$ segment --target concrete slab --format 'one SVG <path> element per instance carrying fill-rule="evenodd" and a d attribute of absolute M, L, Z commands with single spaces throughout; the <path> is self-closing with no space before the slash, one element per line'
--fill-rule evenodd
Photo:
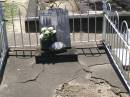
<path fill-rule="evenodd" d="M 0 93 L 2 97 L 22 97 L 24 93 L 24 97 L 51 97 L 54 93 L 55 89 L 60 85 L 71 80 L 76 77 L 76 74 L 81 68 L 78 62 L 63 63 L 51 64 L 35 64 L 35 60 L 34 56 L 33 58 L 21 59 L 23 58 L 10 57 L 8 60 L 4 75 L 4 77 L 2 83 L 0 87 Z M 35 95 L 38 94 L 37 96 Z"/>
<path fill-rule="evenodd" d="M 129 97 L 124 87 L 120 81 L 118 77 L 114 71 L 106 55 L 107 54 L 98 54 L 89 56 L 85 55 L 81 54 L 83 55 L 79 55 L 78 62 L 63 62 L 52 64 L 36 64 L 35 61 L 35 57 L 26 58 L 14 57 L 9 57 L 5 70 L 5 71 L 2 83 L 0 86 L 0 97 L 52 97 L 66 97 L 66 96 L 63 95 L 69 95 L 68 97 L 118 97 Z M 64 92 L 64 90 L 68 91 L 72 91 L 70 92 Z M 78 92 L 74 92 L 78 90 L 81 90 Z M 103 95 L 107 95 L 108 96 L 103 96 Z M 85 91 L 87 92 L 82 92 Z M 73 96 L 76 95 L 78 96 Z M 124 96 L 119 96 L 122 95 Z"/>
<path fill-rule="evenodd" d="M 14 83 L 10 84 L 6 87 L 3 88 L 0 92 L 0 97 L 24 97 L 22 96 L 27 97 L 43 97 L 44 94 L 43 93 L 41 90 L 42 90 L 39 84 L 35 82 L 31 82 L 27 83 L 23 83 L 25 84 L 21 83 Z"/>
<path fill-rule="evenodd" d="M 27 59 L 29 58 L 25 59 L 27 58 L 20 59 L 22 58 L 11 57 L 10 59 L 9 57 L 7 64 L 8 62 L 8 66 L 6 68 L 4 75 L 3 82 L 6 83 L 10 83 L 8 84 L 12 83 L 17 82 L 15 83 L 20 82 L 26 82 L 26 81 L 35 79 L 38 75 L 39 73 L 43 71 L 43 69 L 42 64 L 33 65 L 35 64 L 35 60 L 33 58 L 29 59 L 31 58 Z"/>
<path fill-rule="evenodd" d="M 122 84 L 118 77 L 113 69 L 110 64 L 106 64 L 102 65 L 96 66 L 90 68 L 90 69 L 92 72 L 92 78 L 96 79 L 100 79 L 105 81 L 111 85 L 113 89 L 113 91 L 117 93 L 122 92 L 127 92 L 123 85 Z M 117 88 L 119 89 L 116 89 Z"/>
<path fill-rule="evenodd" d="M 110 64 L 110 63 L 106 55 L 104 54 L 102 55 L 92 56 L 92 55 L 87 57 L 83 55 L 80 55 L 79 58 L 79 62 L 82 64 L 88 66 L 86 67 L 90 67 L 98 65 Z"/>
<path fill-rule="evenodd" d="M 61 63 L 55 64 L 45 65 L 44 68 L 45 69 L 44 74 L 43 72 L 37 80 L 38 84 L 39 82 L 42 87 L 43 85 L 42 89 L 45 96 L 42 97 L 51 97 L 53 94 L 54 96 L 55 90 L 58 86 L 64 84 L 62 83 L 70 82 L 68 81 L 72 80 L 76 78 L 76 72 L 78 72 L 81 68 L 78 63 L 74 62 L 74 64 L 72 61 L 71 63 L 67 64 L 69 63 Z"/>
<path fill-rule="evenodd" d="M 90 56 L 86 55 L 79 55 L 79 62 L 84 69 L 90 73 L 91 73 L 91 80 L 96 81 L 94 82 L 99 84 L 101 83 L 97 81 L 101 80 L 99 81 L 104 81 L 108 83 L 111 87 L 112 85 L 112 90 L 116 93 L 123 92 L 127 92 L 122 83 L 119 79 L 119 78 L 114 70 L 112 65 L 111 65 L 109 60 L 106 54 L 98 54 L 94 55 L 90 55 L 92 56 L 88 55 Z"/>

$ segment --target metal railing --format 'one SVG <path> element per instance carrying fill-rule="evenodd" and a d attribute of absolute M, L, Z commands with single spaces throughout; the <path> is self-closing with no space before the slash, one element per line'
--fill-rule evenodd
<path fill-rule="evenodd" d="M 6 56 L 8 50 L 8 46 L 6 33 L 5 29 L 4 22 L 0 22 L 0 71 L 2 67 Z"/>
<path fill-rule="evenodd" d="M 29 18 L 28 19 L 28 14 L 27 7 L 19 3 L 13 2 L 11 3 L 5 3 L 3 7 L 5 7 L 4 10 L 5 14 L 3 15 L 5 15 L 6 25 L 8 40 L 8 46 L 11 48 L 19 48 L 26 49 L 26 47 L 30 49 L 30 50 L 39 45 L 39 41 L 38 36 L 39 38 L 39 33 L 36 32 L 38 32 L 37 17 L 33 17 L 34 21 L 32 24 L 34 25 L 33 28 L 30 28 L 31 22 Z M 35 32 L 32 32 L 32 29 L 34 29 L 35 27 Z"/>
<path fill-rule="evenodd" d="M 3 17 L 2 5 L 0 2 L 0 70 L 1 70 L 4 64 L 4 61 L 7 54 L 8 49 L 8 45 L 6 32 L 5 25 L 4 21 L 2 21 Z"/>
<path fill-rule="evenodd" d="M 38 18 L 40 17 L 29 17 L 29 13 L 24 5 L 15 2 L 11 2 L 13 3 L 7 4 L 9 6 L 8 13 L 9 14 L 8 17 L 5 17 L 8 22 L 6 22 L 7 33 L 8 37 L 8 43 L 9 47 L 18 48 L 22 48 L 26 49 L 27 47 L 31 49 L 34 49 L 40 45 L 39 38 L 39 30 L 40 30 L 37 22 L 39 21 Z M 99 26 L 97 16 L 101 15 L 102 14 L 101 12 L 99 13 L 96 9 L 96 4 L 94 4 L 93 9 L 93 10 L 87 8 L 90 7 L 91 7 L 89 3 L 90 2 L 87 2 L 87 6 L 89 6 L 84 10 L 86 10 L 84 14 L 80 9 L 77 11 L 76 12 L 72 10 L 70 11 L 69 12 L 70 31 L 70 36 L 72 45 L 73 44 L 91 42 L 96 42 L 102 40 L 102 35 L 101 33 L 102 21 L 99 28 Z M 63 8 L 67 9 L 67 5 L 64 5 L 64 7 L 62 6 Z M 60 4 L 63 5 L 64 1 L 62 0 Z M 73 9 L 73 6 L 70 2 L 70 5 L 72 8 Z M 81 3 L 81 0 L 77 1 Z M 57 6 L 60 7 L 60 5 Z M 100 29 L 100 30 L 97 29 L 101 28 Z M 25 25 L 26 23 L 26 27 Z M 33 28 L 33 32 L 32 30 Z"/>
<path fill-rule="evenodd" d="M 111 57 L 118 71 L 126 85 L 128 89 L 129 92 L 130 90 L 130 82 L 129 84 L 130 80 L 130 40 L 129 42 L 130 35 L 130 31 L 128 27 L 128 25 L 126 21 L 122 21 L 122 22 L 120 21 L 119 16 L 117 10 L 116 12 L 112 12 L 111 7 L 112 6 L 108 3 L 104 2 L 104 17 L 103 24 L 104 22 L 103 31 L 103 41 L 104 39 L 103 44 L 104 42 L 106 49 L 107 47 L 107 50 Z"/>

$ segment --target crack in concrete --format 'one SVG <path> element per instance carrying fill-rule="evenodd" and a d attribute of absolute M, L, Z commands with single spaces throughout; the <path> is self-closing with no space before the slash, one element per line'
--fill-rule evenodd
<path fill-rule="evenodd" d="M 43 68 L 41 71 L 41 72 L 38 73 L 34 78 L 21 82 L 16 82 L 19 83 L 25 83 L 32 82 L 36 82 L 40 75 L 44 70 Z"/>
<path fill-rule="evenodd" d="M 68 83 L 78 78 L 79 78 L 78 73 L 83 70 L 82 68 L 76 71 L 75 72 L 73 76 L 70 80 L 66 81 L 66 83 Z"/>
<path fill-rule="evenodd" d="M 94 77 L 96 76 L 91 76 L 92 80 L 93 79 L 99 80 L 98 79 L 103 81 L 110 85 L 111 87 L 119 89 L 119 87 L 113 85 L 108 81 L 102 78 Z"/>
<path fill-rule="evenodd" d="M 90 73 L 91 75 L 91 76 L 89 80 L 91 81 L 95 84 L 99 84 L 99 85 L 104 83 L 102 82 L 98 82 L 93 80 L 93 79 L 98 80 L 98 79 L 103 81 L 109 85 L 113 88 L 121 90 L 120 89 L 120 88 L 111 84 L 110 82 L 105 80 L 106 79 L 100 78 L 99 78 L 92 76 L 92 74 L 93 72 L 82 67 L 82 70 L 86 72 L 86 73 Z M 100 66 L 108 64 L 109 63 L 105 63 L 101 64 L 95 64 L 87 67 L 89 68 L 97 66 Z M 122 92 L 120 91 L 117 93 L 116 93 L 112 90 L 110 90 L 118 96 L 122 97 L 121 94 L 121 93 L 128 94 L 126 92 Z"/>
<path fill-rule="evenodd" d="M 60 93 L 59 92 L 63 93 L 63 91 L 68 84 L 69 86 L 69 82 L 65 82 L 67 83 L 63 83 L 63 84 L 60 88 L 56 89 L 56 93 L 55 97 L 65 97 L 63 96 L 59 96 Z M 108 84 L 112 87 L 116 88 L 120 89 L 119 88 L 112 85 L 107 81 L 103 79 L 99 78 L 92 77 L 92 78 L 99 79 L 104 81 L 104 84 L 106 82 Z M 120 92 L 116 93 L 115 92 L 111 90 L 111 92 L 112 92 L 116 95 L 120 97 L 124 97 L 120 94 L 122 93 L 123 94 L 128 94 L 124 92 Z M 74 79 L 73 78 L 73 80 L 74 80 Z M 103 84 L 103 83 L 102 82 L 102 84 Z"/>
<path fill-rule="evenodd" d="M 81 69 L 87 73 L 90 73 L 91 74 L 91 78 L 90 76 L 91 79 L 88 79 L 91 81 L 95 84 L 100 84 L 98 85 L 105 83 L 106 83 L 112 87 L 112 88 L 119 89 L 119 92 L 117 93 L 112 90 L 111 90 L 114 94 L 115 92 L 115 95 L 122 97 L 121 93 L 126 94 L 128 93 L 124 92 L 121 92 L 119 87 L 113 85 L 108 81 L 102 78 L 100 78 L 93 76 L 92 75 L 93 72 L 85 69 L 83 68 Z M 103 64 L 97 64 L 89 67 L 91 67 L 99 65 L 106 65 L 107 63 Z M 102 82 L 98 82 L 93 80 L 93 79 L 98 80 L 104 81 Z"/>
<path fill-rule="evenodd" d="M 92 73 L 92 72 L 83 68 L 82 68 L 78 70 L 77 70 L 73 76 L 73 78 L 66 82 L 68 83 L 78 78 L 79 78 L 78 73 L 81 71 L 83 71 L 87 73 Z"/>
<path fill-rule="evenodd" d="M 104 63 L 100 64 L 96 64 L 88 66 L 88 67 L 92 67 L 105 65 L 109 64 L 111 63 Z"/>
<path fill-rule="evenodd" d="M 80 77 L 78 77 L 77 75 L 77 77 L 73 77 L 73 78 L 65 82 L 68 83 Z"/>
<path fill-rule="evenodd" d="M 124 97 L 120 94 L 125 94 L 130 95 L 130 94 L 128 94 L 124 92 L 119 92 L 119 94 L 117 94 L 121 97 Z"/>
<path fill-rule="evenodd" d="M 115 93 L 115 95 L 120 96 L 120 97 L 123 97 L 121 96 L 121 93 L 128 94 L 126 92 L 122 92 L 120 91 L 120 88 L 111 84 L 110 82 L 102 78 L 97 78 L 97 77 L 91 76 L 92 79 L 89 80 L 93 82 L 96 84 L 99 84 L 99 85 L 102 84 L 103 82 L 101 83 L 100 82 L 99 83 L 93 80 L 92 79 L 95 79 L 98 80 L 98 79 L 103 81 L 109 85 L 113 88 L 119 89 L 119 92 L 118 92 L 117 93 L 112 90 L 111 90 L 112 92 Z M 96 82 L 96 83 L 95 83 Z"/>
<path fill-rule="evenodd" d="M 124 97 L 120 94 L 125 94 L 129 95 L 127 93 L 123 92 L 115 93 L 116 92 L 111 91 L 114 93 L 116 94 L 115 95 L 122 97 Z"/>
<path fill-rule="evenodd" d="M 84 69 L 83 67 L 82 70 L 87 73 L 92 73 L 92 71 Z"/>
<path fill-rule="evenodd" d="M 103 81 L 111 86 L 111 87 L 119 89 L 119 87 L 113 85 L 108 81 L 102 78 L 94 77 L 96 76 L 91 76 L 92 79 L 99 80 Z M 99 84 L 100 84 L 100 83 L 99 82 Z"/>
<path fill-rule="evenodd" d="M 113 92 L 115 91 L 111 89 L 111 93 L 112 92 L 116 95 L 120 97 L 124 97 L 120 94 L 128 94 L 125 92 L 121 92 L 119 87 L 113 85 L 108 81 L 102 78 L 95 77 L 91 75 L 90 79 L 88 79 L 94 83 L 94 84 L 98 84 L 100 85 L 104 83 L 105 83 L 109 85 L 111 85 L 109 86 L 115 89 L 116 89 L 120 90 L 116 93 L 117 92 Z M 62 84 L 62 86 L 58 89 L 55 90 L 57 91 L 61 91 L 61 93 L 64 89 L 69 83 L 70 82 L 78 78 L 79 78 L 78 73 L 82 70 L 87 73 L 93 74 L 92 73 L 92 71 L 87 70 L 83 68 L 80 69 L 76 71 L 74 77 L 73 75 L 72 79 L 69 80 Z M 55 97 L 59 97 L 57 92 Z M 99 80 L 99 82 L 95 81 L 98 80 Z M 95 79 L 95 80 L 94 81 L 94 79 Z"/>

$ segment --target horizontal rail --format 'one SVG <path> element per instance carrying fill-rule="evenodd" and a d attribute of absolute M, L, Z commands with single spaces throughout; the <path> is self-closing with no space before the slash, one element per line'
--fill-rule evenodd
<path fill-rule="evenodd" d="M 115 23 L 114 25 L 112 21 L 111 23 L 111 21 L 107 15 L 105 15 L 105 17 L 111 25 L 117 34 L 123 42 L 128 49 L 130 49 L 130 45 L 129 47 L 128 44 L 126 40 L 122 37 L 120 31 L 116 28 Z"/>

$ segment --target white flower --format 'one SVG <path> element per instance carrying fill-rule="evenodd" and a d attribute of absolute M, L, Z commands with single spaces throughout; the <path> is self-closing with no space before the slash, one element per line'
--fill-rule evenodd
<path fill-rule="evenodd" d="M 42 29 L 41 27 L 41 32 L 43 32 L 47 30 L 47 27 L 43 27 Z"/>
<path fill-rule="evenodd" d="M 39 38 L 42 39 L 44 35 L 42 34 L 40 34 Z"/>
<path fill-rule="evenodd" d="M 53 30 L 54 35 L 56 32 L 56 30 Z"/>
<path fill-rule="evenodd" d="M 50 27 L 47 29 L 52 31 L 53 29 L 53 27 Z"/>
<path fill-rule="evenodd" d="M 50 37 L 52 37 L 52 35 L 56 33 L 56 30 L 52 27 L 44 27 L 42 28 L 41 29 L 41 33 L 39 37 L 41 40 L 44 38 L 46 39 Z"/>
<path fill-rule="evenodd" d="M 49 34 L 51 32 L 47 30 L 46 32 L 45 30 L 45 34 Z"/>

